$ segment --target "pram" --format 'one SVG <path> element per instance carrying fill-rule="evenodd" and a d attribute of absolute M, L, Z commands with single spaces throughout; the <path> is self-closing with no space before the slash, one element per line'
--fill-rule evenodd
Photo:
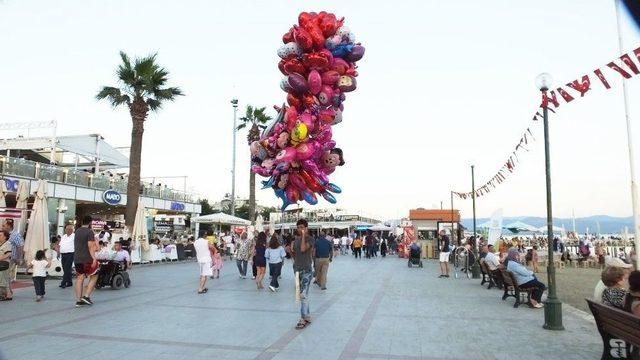
<path fill-rule="evenodd" d="M 99 260 L 100 268 L 98 272 L 98 279 L 96 285 L 98 289 L 106 286 L 110 286 L 112 290 L 118 290 L 123 287 L 127 288 L 130 286 L 131 282 L 128 272 L 126 270 L 126 265 L 122 262 L 111 260 Z"/>
<path fill-rule="evenodd" d="M 410 248 L 410 252 L 408 262 L 408 267 L 417 266 L 421 268 L 423 267 L 423 263 L 421 259 L 421 251 L 420 247 L 415 247 L 411 246 Z"/>

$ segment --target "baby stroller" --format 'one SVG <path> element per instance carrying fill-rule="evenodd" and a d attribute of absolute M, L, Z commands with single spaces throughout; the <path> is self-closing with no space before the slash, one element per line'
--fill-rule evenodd
<path fill-rule="evenodd" d="M 96 288 L 99 289 L 106 286 L 110 286 L 112 290 L 118 290 L 123 287 L 127 288 L 130 286 L 131 282 L 128 272 L 126 270 L 126 265 L 122 262 L 111 260 L 99 260 L 100 266 Z"/>
<path fill-rule="evenodd" d="M 421 259 L 421 251 L 420 247 L 416 247 L 410 246 L 410 251 L 408 263 L 408 267 L 417 266 L 421 268 L 423 267 L 423 263 Z"/>

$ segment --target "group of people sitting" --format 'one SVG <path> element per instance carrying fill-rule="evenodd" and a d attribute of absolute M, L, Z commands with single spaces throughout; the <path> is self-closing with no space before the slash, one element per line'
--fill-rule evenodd
<path fill-rule="evenodd" d="M 594 300 L 613 307 L 632 313 L 637 316 L 640 316 L 640 271 L 634 270 L 631 264 L 628 264 L 616 257 L 608 257 L 605 262 L 606 265 L 601 274 L 601 279 L 597 284 L 594 291 Z"/>
<path fill-rule="evenodd" d="M 501 270 L 503 269 L 513 273 L 516 282 L 518 287 L 526 289 L 531 289 L 531 306 L 534 308 L 543 308 L 542 296 L 546 288 L 545 284 L 539 281 L 535 275 L 534 271 L 528 269 L 521 261 L 521 252 L 516 248 L 509 249 L 506 257 L 502 259 L 494 253 L 493 245 L 483 245 L 480 255 L 480 263 L 484 262 L 491 273 L 493 279 L 497 281 L 496 285 L 500 288 L 504 287 L 502 274 Z"/>

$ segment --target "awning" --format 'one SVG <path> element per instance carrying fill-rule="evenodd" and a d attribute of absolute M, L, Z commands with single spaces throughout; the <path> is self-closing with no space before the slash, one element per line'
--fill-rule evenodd
<path fill-rule="evenodd" d="M 191 221 L 197 223 L 212 224 L 223 225 L 227 225 L 246 226 L 251 225 L 251 221 L 223 213 L 217 213 L 208 215 L 191 218 Z"/>

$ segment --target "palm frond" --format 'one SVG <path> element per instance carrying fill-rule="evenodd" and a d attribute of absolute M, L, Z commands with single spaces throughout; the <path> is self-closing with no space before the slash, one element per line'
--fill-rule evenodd
<path fill-rule="evenodd" d="M 99 100 L 108 99 L 112 106 L 116 107 L 123 104 L 130 104 L 130 97 L 127 95 L 122 93 L 120 89 L 113 87 L 105 87 L 100 90 L 96 96 L 96 99 Z"/>
<path fill-rule="evenodd" d="M 184 96 L 184 95 L 181 89 L 177 87 L 169 87 L 171 88 L 159 89 L 154 89 L 153 94 L 154 97 L 159 100 L 167 100 L 172 101 L 174 100 L 176 96 Z"/>
<path fill-rule="evenodd" d="M 155 61 L 157 54 L 153 54 L 142 58 L 137 58 L 135 62 L 134 69 L 138 75 L 142 78 L 149 77 L 153 74 L 153 72 L 157 70 L 158 66 Z"/>
<path fill-rule="evenodd" d="M 243 123 L 237 126 L 236 129 L 236 130 L 240 130 L 246 127 L 247 126 L 247 122 L 243 122 Z"/>
<path fill-rule="evenodd" d="M 152 98 L 148 98 L 146 101 L 147 105 L 148 105 L 150 110 L 152 111 L 156 111 L 162 108 L 162 101 Z"/>

